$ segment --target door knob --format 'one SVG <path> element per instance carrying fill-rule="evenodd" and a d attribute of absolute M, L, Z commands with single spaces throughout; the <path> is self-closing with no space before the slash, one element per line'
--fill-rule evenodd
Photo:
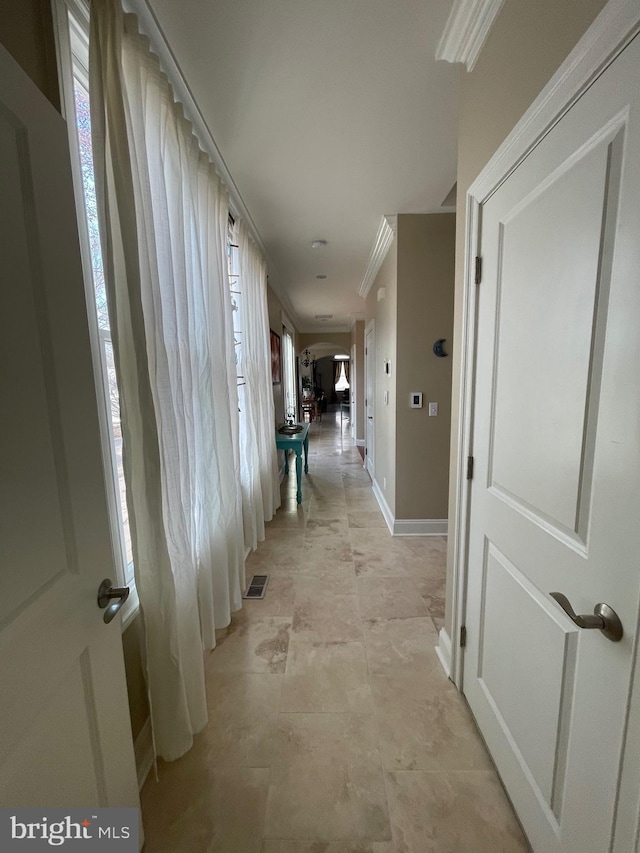
<path fill-rule="evenodd" d="M 575 613 L 568 599 L 564 594 L 557 592 L 551 592 L 550 596 L 558 603 L 575 624 L 582 628 L 588 629 L 597 628 L 609 639 L 614 642 L 621 641 L 623 634 L 623 628 L 617 613 L 608 605 L 604 603 L 595 604 L 593 615 L 579 615 Z"/>
<path fill-rule="evenodd" d="M 107 578 L 102 581 L 99 588 L 97 600 L 98 606 L 102 609 L 106 608 L 104 615 L 104 623 L 110 623 L 127 599 L 129 595 L 129 587 L 113 587 L 111 579 Z"/>

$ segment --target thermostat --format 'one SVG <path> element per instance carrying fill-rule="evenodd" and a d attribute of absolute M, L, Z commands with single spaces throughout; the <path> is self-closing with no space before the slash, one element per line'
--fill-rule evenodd
<path fill-rule="evenodd" d="M 422 392 L 412 392 L 410 395 L 410 406 L 413 408 L 422 408 L 423 402 L 423 396 Z"/>

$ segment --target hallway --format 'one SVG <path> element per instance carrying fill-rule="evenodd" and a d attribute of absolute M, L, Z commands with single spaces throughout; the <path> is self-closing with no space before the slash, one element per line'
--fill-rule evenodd
<path fill-rule="evenodd" d="M 446 539 L 438 537 L 391 538 L 378 507 L 360 457 L 338 412 L 310 425 L 309 474 L 303 478 L 303 504 L 295 503 L 295 467 L 282 483 L 283 502 L 256 553 L 247 559 L 247 573 L 269 573 L 265 600 L 246 602 L 207 659 L 209 723 L 186 756 L 171 764 L 159 762 L 159 783 L 151 772 L 141 794 L 147 853 L 412 853 L 525 853 L 528 848 L 462 698 L 444 675 L 434 651 L 443 616 Z"/>

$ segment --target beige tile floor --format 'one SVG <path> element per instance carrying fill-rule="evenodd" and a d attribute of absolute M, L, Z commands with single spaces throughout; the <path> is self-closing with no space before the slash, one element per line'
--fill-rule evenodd
<path fill-rule="evenodd" d="M 266 540 L 247 561 L 247 574 L 269 572 L 270 578 L 265 600 L 245 603 L 206 660 L 210 722 L 185 757 L 171 764 L 160 763 L 158 782 L 150 776 L 141 794 L 147 853 L 506 853 L 524 853 L 529 850 L 462 697 L 443 674 L 434 651 L 444 614 L 445 538 L 391 538 L 380 512 L 358 453 L 348 436 L 348 422 L 328 415 L 310 428 L 309 474 L 303 480 L 303 504 L 295 503 L 295 474 L 284 479 L 282 507 L 268 526 Z"/>

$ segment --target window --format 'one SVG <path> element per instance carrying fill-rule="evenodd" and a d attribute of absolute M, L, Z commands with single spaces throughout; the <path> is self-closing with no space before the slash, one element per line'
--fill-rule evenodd
<path fill-rule="evenodd" d="M 235 219 L 231 213 L 228 219 L 227 242 L 227 264 L 233 316 L 235 359 L 238 388 L 239 405 L 241 412 L 244 392 L 245 379 L 244 374 L 244 353 L 242 344 L 243 324 L 243 307 L 241 285 L 239 274 L 238 245 Z"/>
<path fill-rule="evenodd" d="M 297 421 L 297 402 L 296 383 L 295 356 L 293 340 L 291 332 L 286 325 L 283 328 L 283 366 L 285 419 L 291 415 Z"/>
<path fill-rule="evenodd" d="M 66 21 L 68 28 L 70 68 L 65 103 L 70 132 L 72 162 L 85 286 L 103 445 L 103 458 L 111 525 L 113 552 L 119 582 L 134 587 L 134 567 L 126 498 L 122 453 L 122 433 L 116 371 L 109 321 L 107 298 L 101 250 L 93 165 L 88 77 L 88 10 L 82 2 L 73 2 L 67 10 Z M 132 594 L 129 600 L 133 603 L 124 609 L 124 620 L 129 619 L 137 606 L 137 596 Z"/>

